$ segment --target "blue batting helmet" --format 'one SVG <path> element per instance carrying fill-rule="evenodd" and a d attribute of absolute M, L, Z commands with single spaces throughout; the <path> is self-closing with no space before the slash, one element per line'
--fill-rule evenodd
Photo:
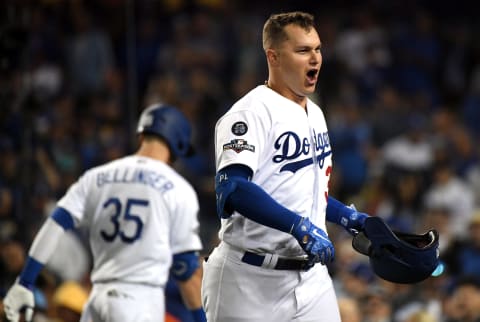
<path fill-rule="evenodd" d="M 137 133 L 151 134 L 159 136 L 166 141 L 174 157 L 183 157 L 193 155 L 193 149 L 190 142 L 191 136 L 191 126 L 185 115 L 176 108 L 171 106 L 159 104 L 155 104 L 147 107 L 142 113 L 138 122 Z"/>
<path fill-rule="evenodd" d="M 374 272 L 380 277 L 388 281 L 396 283 L 409 284 L 420 282 L 431 276 L 439 264 L 439 234 L 434 228 L 425 233 L 420 235 L 401 232 L 391 230 L 385 222 L 380 217 L 368 217 L 365 221 L 365 229 L 354 237 L 352 243 L 354 249 L 363 254 L 369 257 L 370 264 Z"/>

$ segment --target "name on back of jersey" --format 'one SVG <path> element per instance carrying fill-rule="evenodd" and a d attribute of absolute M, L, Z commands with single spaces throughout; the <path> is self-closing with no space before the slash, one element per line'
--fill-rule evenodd
<path fill-rule="evenodd" d="M 115 169 L 99 172 L 96 179 L 97 188 L 107 184 L 141 184 L 149 186 L 161 192 L 165 192 L 172 189 L 174 185 L 171 181 L 162 174 L 148 169 L 136 168 L 125 168 L 121 169 Z"/>

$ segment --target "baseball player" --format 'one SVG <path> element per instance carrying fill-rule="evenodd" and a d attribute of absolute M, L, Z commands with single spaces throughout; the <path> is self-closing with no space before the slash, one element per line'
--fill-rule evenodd
<path fill-rule="evenodd" d="M 334 257 L 334 249 L 326 230 L 326 220 L 342 225 L 349 231 L 361 230 L 366 215 L 328 196 L 328 184 L 332 168 L 332 149 L 323 112 L 308 96 L 314 92 L 322 62 L 321 43 L 314 25 L 314 17 L 301 11 L 271 15 L 263 28 L 263 46 L 267 59 L 269 75 L 266 83 L 253 89 L 238 101 L 218 120 L 215 130 L 217 212 L 221 219 L 220 242 L 205 262 L 202 286 L 202 299 L 208 322 L 273 321 L 279 322 L 293 321 L 341 322 L 335 292 L 326 266 Z"/>
<path fill-rule="evenodd" d="M 65 230 L 87 227 L 93 260 L 91 279 L 93 287 L 82 315 L 82 321 L 136 322 L 141 321 L 163 321 L 165 313 L 164 289 L 170 271 L 176 279 L 185 303 L 191 309 L 196 321 L 206 321 L 201 304 L 200 292 L 201 272 L 199 265 L 198 252 L 202 247 L 198 234 L 199 224 L 197 217 L 199 206 L 196 193 L 191 185 L 170 166 L 175 158 L 187 156 L 192 151 L 190 143 L 191 128 L 185 116 L 173 106 L 152 105 L 144 110 L 140 118 L 137 131 L 141 145 L 136 153 L 86 171 L 58 202 L 56 208 L 37 234 L 29 251 L 28 260 L 16 283 L 11 287 L 4 299 L 5 314 L 10 321 L 18 321 L 21 309 L 27 307 L 26 318 L 31 319 L 34 302 L 31 290 L 39 273 L 55 248 L 56 242 Z"/>

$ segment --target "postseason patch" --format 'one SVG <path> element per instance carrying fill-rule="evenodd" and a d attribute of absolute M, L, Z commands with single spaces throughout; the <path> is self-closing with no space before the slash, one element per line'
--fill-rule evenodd
<path fill-rule="evenodd" d="M 223 151 L 232 150 L 238 153 L 242 151 L 247 150 L 245 151 L 255 152 L 255 146 L 248 144 L 247 140 L 239 139 L 234 139 L 230 142 L 223 145 Z"/>
<path fill-rule="evenodd" d="M 246 134 L 248 130 L 248 127 L 246 123 L 242 121 L 237 121 L 239 122 L 236 122 L 232 125 L 231 130 L 234 135 L 239 136 Z"/>

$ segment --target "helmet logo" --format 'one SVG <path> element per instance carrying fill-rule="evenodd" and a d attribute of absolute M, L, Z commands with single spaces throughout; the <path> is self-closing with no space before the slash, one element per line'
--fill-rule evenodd
<path fill-rule="evenodd" d="M 142 123 L 144 127 L 147 126 L 151 126 L 153 124 L 153 120 L 154 120 L 152 115 L 151 114 L 147 114 L 145 115 L 144 116 L 144 120 L 143 118 Z"/>

